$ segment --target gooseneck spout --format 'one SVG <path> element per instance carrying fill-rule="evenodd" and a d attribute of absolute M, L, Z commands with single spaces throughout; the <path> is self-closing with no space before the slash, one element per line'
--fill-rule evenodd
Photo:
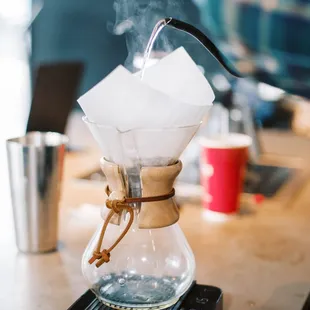
<path fill-rule="evenodd" d="M 192 25 L 182 21 L 170 17 L 164 19 L 165 25 L 169 26 L 189 34 L 199 41 L 212 55 L 230 74 L 236 77 L 242 77 L 242 76 L 232 65 L 228 64 L 226 59 L 212 41 L 202 32 L 198 29 Z"/>

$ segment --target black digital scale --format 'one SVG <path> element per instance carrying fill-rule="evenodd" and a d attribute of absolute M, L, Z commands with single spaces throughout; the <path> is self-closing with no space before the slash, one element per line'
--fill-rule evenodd
<path fill-rule="evenodd" d="M 223 294 L 221 289 L 217 287 L 205 285 L 200 285 L 194 282 L 190 288 L 180 299 L 176 304 L 170 307 L 165 310 L 223 310 Z M 88 290 L 70 307 L 66 310 L 114 310 L 109 307 L 104 305 L 99 301 L 91 290 Z M 301 310 L 310 310 L 310 294 L 309 294 Z"/>
<path fill-rule="evenodd" d="M 216 287 L 212 286 L 204 285 L 200 285 L 195 282 L 194 281 L 192 285 L 189 289 L 179 300 L 176 304 L 166 309 L 169 310 L 223 310 L 223 295 L 222 290 Z M 81 296 L 68 310 L 114 310 L 109 307 L 104 305 L 99 301 L 91 290 L 89 290 Z"/>

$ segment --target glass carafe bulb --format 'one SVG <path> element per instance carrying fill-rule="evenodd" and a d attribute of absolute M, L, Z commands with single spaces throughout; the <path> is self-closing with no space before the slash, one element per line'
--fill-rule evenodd
<path fill-rule="evenodd" d="M 194 256 L 181 229 L 177 223 L 167 227 L 152 229 L 138 229 L 138 215 L 136 209 L 135 220 L 129 231 L 118 245 L 112 252 L 110 262 L 102 265 L 98 269 L 95 264 L 90 265 L 88 261 L 92 256 L 93 250 L 96 246 L 99 236 L 101 230 L 100 226 L 89 243 L 84 253 L 82 260 L 82 268 L 83 274 L 91 289 L 102 302 L 107 305 L 116 308 L 165 308 L 173 304 L 184 294 L 191 284 L 194 278 L 195 268 L 195 263 Z M 125 227 L 128 220 L 124 215 L 120 225 L 109 224 L 106 233 L 103 244 L 104 248 L 108 247 L 113 244 Z"/>

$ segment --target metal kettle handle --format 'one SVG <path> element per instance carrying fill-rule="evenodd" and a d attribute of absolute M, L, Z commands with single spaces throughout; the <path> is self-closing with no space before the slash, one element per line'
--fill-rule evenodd
<path fill-rule="evenodd" d="M 167 26 L 170 26 L 181 31 L 185 32 L 189 34 L 199 41 L 211 54 L 230 74 L 236 77 L 242 77 L 242 75 L 231 65 L 227 65 L 228 61 L 227 60 L 220 51 L 210 39 L 202 32 L 198 29 L 192 25 L 182 21 L 170 17 L 164 19 Z"/>

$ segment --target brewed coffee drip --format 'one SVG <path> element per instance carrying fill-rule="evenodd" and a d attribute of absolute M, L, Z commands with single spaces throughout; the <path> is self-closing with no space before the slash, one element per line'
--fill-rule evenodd
<path fill-rule="evenodd" d="M 143 68 L 141 74 L 142 79 L 144 74 L 146 63 L 149 57 L 155 41 L 161 30 L 166 26 L 170 26 L 181 31 L 185 32 L 189 34 L 199 41 L 211 54 L 230 74 L 236 77 L 242 77 L 238 71 L 230 65 L 227 64 L 228 61 L 226 59 L 219 50 L 209 38 L 202 32 L 198 29 L 192 25 L 182 21 L 176 19 L 169 17 L 159 21 L 155 26 L 152 33 L 147 45 L 144 55 L 144 61 Z"/>

